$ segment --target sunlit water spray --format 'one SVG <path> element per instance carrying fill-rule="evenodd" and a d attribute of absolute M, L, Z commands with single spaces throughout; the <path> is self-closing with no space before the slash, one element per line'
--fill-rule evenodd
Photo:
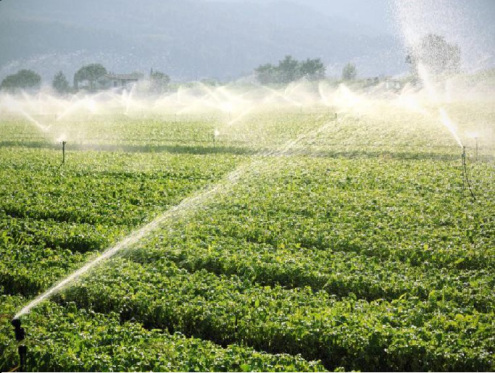
<path fill-rule="evenodd" d="M 275 150 L 270 151 L 259 154 L 264 157 L 246 164 L 242 165 L 227 175 L 222 182 L 215 185 L 188 198 L 184 199 L 181 203 L 155 218 L 155 219 L 141 228 L 135 231 L 112 247 L 106 250 L 100 255 L 74 272 L 45 292 L 40 295 L 29 303 L 13 317 L 17 319 L 27 314 L 39 304 L 72 284 L 82 276 L 103 262 L 120 252 L 131 247 L 147 236 L 161 227 L 164 222 L 196 209 L 204 205 L 210 200 L 221 193 L 225 193 L 241 180 L 244 174 L 254 169 L 258 169 L 262 167 L 274 167 L 273 162 L 268 163 L 264 158 L 268 157 L 281 156 L 289 154 L 293 148 L 302 142 L 310 140 L 330 127 L 334 122 L 328 122 L 323 125 L 313 130 L 303 134 L 294 139 L 287 142 Z"/>
<path fill-rule="evenodd" d="M 420 61 L 417 65 L 417 69 L 418 75 L 429 97 L 429 100 L 435 104 L 439 105 L 440 99 L 439 95 L 438 93 L 434 86 L 433 82 L 429 73 L 426 66 L 422 63 Z"/>
<path fill-rule="evenodd" d="M 180 212 L 183 212 L 196 206 L 203 203 L 211 195 L 218 191 L 221 187 L 221 184 L 198 195 L 186 199 L 178 205 L 172 208 L 165 213 L 156 218 L 151 222 L 133 233 L 112 247 L 108 249 L 96 258 L 79 269 L 33 300 L 14 316 L 15 319 L 27 314 L 35 307 L 42 302 L 74 282 L 84 274 L 104 261 L 110 258 L 119 252 L 130 247 L 155 230 L 165 221 L 175 216 Z M 233 183 L 237 180 L 239 172 L 235 172 L 228 176 L 229 182 Z"/>
<path fill-rule="evenodd" d="M 0 109 L 3 109 L 12 114 L 20 116 L 27 120 L 30 124 L 35 126 L 36 128 L 44 133 L 49 132 L 50 126 L 45 125 L 40 122 L 33 117 L 29 112 L 23 103 L 27 101 L 33 101 L 24 95 L 20 98 L 8 95 L 4 95 L 0 98 L 0 102 L 4 100 L 4 105 L 0 105 Z"/>
<path fill-rule="evenodd" d="M 444 108 L 440 106 L 440 101 L 439 95 L 425 66 L 421 62 L 418 65 L 418 73 L 421 80 L 428 94 L 430 99 L 435 105 L 439 106 L 438 111 L 440 115 L 440 120 L 443 125 L 447 128 L 454 139 L 463 150 L 463 145 L 461 140 L 458 134 L 456 126 L 451 119 Z"/>
<path fill-rule="evenodd" d="M 43 132 L 46 133 L 50 130 L 50 126 L 47 126 L 42 124 L 37 120 L 27 113 L 23 111 L 21 113 L 29 122 L 33 124 L 39 129 Z"/>
<path fill-rule="evenodd" d="M 457 133 L 457 130 L 455 125 L 449 117 L 446 111 L 442 108 L 440 108 L 439 111 L 441 119 L 442 124 L 447 128 L 452 135 L 453 137 L 461 148 L 461 149 L 465 149 Z"/>

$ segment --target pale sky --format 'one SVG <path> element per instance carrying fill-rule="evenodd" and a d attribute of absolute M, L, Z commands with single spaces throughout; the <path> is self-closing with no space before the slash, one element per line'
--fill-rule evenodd
<path fill-rule="evenodd" d="M 298 59 L 321 58 L 326 65 L 328 74 L 340 74 L 342 67 L 349 62 L 355 63 L 361 76 L 394 75 L 408 71 L 405 62 L 406 48 L 429 32 L 444 36 L 448 42 L 457 44 L 461 48 L 463 69 L 468 72 L 495 66 L 495 0 L 144 0 L 1 0 L 0 8 L 0 78 L 21 68 L 35 69 L 48 78 L 61 69 L 71 74 L 83 63 L 100 62 L 113 71 L 147 71 L 151 68 L 162 70 L 179 79 L 212 77 L 222 79 L 236 78 L 251 73 L 255 67 L 268 62 L 275 63 L 286 55 L 292 55 Z"/>

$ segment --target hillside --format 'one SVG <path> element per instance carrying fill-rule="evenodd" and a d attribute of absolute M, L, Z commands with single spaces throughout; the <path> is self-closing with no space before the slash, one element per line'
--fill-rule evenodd
<path fill-rule="evenodd" d="M 225 80 L 248 74 L 258 65 L 268 62 L 276 62 L 289 53 L 296 58 L 321 58 L 329 67 L 329 74 L 338 75 L 343 64 L 354 60 L 361 75 L 372 75 L 396 73 L 404 70 L 403 55 L 399 42 L 390 35 L 381 35 L 371 29 L 357 27 L 347 20 L 319 13 L 309 7 L 287 1 L 278 1 L 270 3 L 230 3 L 218 1 L 207 2 L 184 0 L 133 2 L 113 0 L 102 2 L 91 0 L 83 2 L 70 2 L 59 0 L 38 1 L 27 0 L 21 2 L 5 1 L 0 4 L 0 43 L 2 50 L 0 57 L 0 78 L 22 67 L 33 68 L 49 79 L 60 69 L 70 76 L 82 64 L 97 61 L 102 63 L 110 70 L 124 72 L 137 70 L 145 72 L 152 68 L 163 70 L 176 79 L 197 79 L 210 77 Z"/>

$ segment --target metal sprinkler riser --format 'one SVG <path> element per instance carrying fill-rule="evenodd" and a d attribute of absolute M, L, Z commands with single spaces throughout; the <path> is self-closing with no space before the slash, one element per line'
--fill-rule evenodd
<path fill-rule="evenodd" d="M 62 141 L 62 154 L 63 152 L 62 164 L 65 164 L 65 149 L 66 141 Z"/>
<path fill-rule="evenodd" d="M 462 158 L 463 179 L 463 188 L 465 188 L 466 184 L 469 191 L 474 202 L 475 200 L 476 202 L 476 197 L 472 189 L 471 182 L 470 183 L 468 172 L 466 158 L 466 148 L 464 145 L 462 148 L 463 150 L 461 158 Z"/>
<path fill-rule="evenodd" d="M 13 319 L 12 322 L 11 322 L 15 329 L 15 337 L 18 342 L 22 342 L 25 338 L 25 329 L 21 327 L 21 320 L 19 319 Z M 19 345 L 18 347 L 18 351 L 20 360 L 20 366 L 19 364 L 20 371 L 25 371 L 25 367 L 27 351 L 27 346 L 23 345 Z"/>
<path fill-rule="evenodd" d="M 21 323 L 20 319 L 13 319 L 12 322 L 11 322 L 15 329 L 15 337 L 18 342 L 24 340 L 25 336 L 25 332 L 24 328 L 21 327 Z"/>

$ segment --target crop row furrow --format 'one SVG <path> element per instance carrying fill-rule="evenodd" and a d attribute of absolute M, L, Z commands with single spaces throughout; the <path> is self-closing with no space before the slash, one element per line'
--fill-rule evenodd
<path fill-rule="evenodd" d="M 135 319 L 149 328 L 162 328 L 213 341 L 223 345 L 237 343 L 272 353 L 300 354 L 308 360 L 321 360 L 329 370 L 343 365 L 346 369 L 379 370 L 385 367 L 394 370 L 458 370 L 487 369 L 493 367 L 491 339 L 494 331 L 492 322 L 493 312 L 484 314 L 472 309 L 459 307 L 435 295 L 427 301 L 421 301 L 416 296 L 390 302 L 368 302 L 350 297 L 338 300 L 323 292 L 314 292 L 308 288 L 287 290 L 280 287 L 259 286 L 246 279 L 218 276 L 202 271 L 191 274 L 168 262 L 145 266 L 119 259 L 112 267 L 97 271 L 86 278 L 83 284 L 72 287 L 59 297 L 58 302 L 75 302 L 79 307 L 90 308 L 98 312 L 118 312 L 124 320 Z M 468 359 L 459 357 L 467 353 L 471 354 Z M 437 333 L 441 333 L 443 339 L 438 339 Z"/>
<path fill-rule="evenodd" d="M 306 361 L 301 356 L 276 355 L 257 352 L 252 349 L 234 345 L 223 348 L 210 342 L 178 334 L 172 335 L 165 331 L 157 330 L 147 330 L 135 322 L 120 323 L 118 315 L 114 314 L 105 315 L 78 309 L 72 303 L 63 308 L 53 303 L 49 302 L 32 312 L 24 323 L 27 333 L 28 352 L 26 365 L 27 371 L 195 371 L 320 371 L 324 369 L 320 363 Z M 0 320 L 0 337 L 0 345 L 4 347 L 3 352 L 0 356 L 0 370 L 5 371 L 12 369 L 17 359 L 16 343 L 1 337 L 11 333 L 10 318 Z M 2 302 L 19 303 L 17 299 L 2 298 Z M 8 307 L 0 306 L 0 311 L 11 312 Z"/>
<path fill-rule="evenodd" d="M 86 252 L 100 250 L 107 247 L 125 232 L 125 227 L 114 226 L 71 223 L 17 218 L 5 218 L 0 221 L 0 236 L 3 240 L 5 244 L 11 242 L 17 245 L 31 245 L 43 248 L 47 247 L 59 250 L 66 249 L 75 252 Z"/>
<path fill-rule="evenodd" d="M 94 253 L 74 253 L 68 250 L 54 250 L 50 248 L 28 245 L 19 246 L 15 244 L 0 245 L 0 254 L 2 258 L 0 265 L 0 286 L 3 287 L 5 293 L 14 295 L 19 294 L 26 296 L 33 296 L 41 292 L 51 286 L 65 275 L 81 266 Z"/>
<path fill-rule="evenodd" d="M 471 269 L 490 268 L 495 265 L 493 233 L 488 227 L 481 233 L 474 228 L 467 229 L 464 236 L 446 230 L 436 229 L 434 234 L 429 234 L 432 229 L 411 228 L 407 226 L 386 229 L 375 221 L 372 226 L 363 226 L 363 222 L 334 222 L 323 219 L 306 219 L 296 216 L 273 213 L 274 208 L 266 209 L 247 214 L 225 205 L 210 210 L 206 213 L 196 217 L 194 223 L 199 229 L 191 233 L 201 239 L 206 240 L 210 235 L 227 236 L 252 243 L 270 245 L 276 247 L 290 243 L 299 249 L 323 251 L 337 251 L 352 252 L 385 261 L 394 260 L 405 262 L 410 266 L 421 267 L 426 261 L 429 266 L 452 269 Z M 217 220 L 232 222 L 224 227 L 211 226 L 211 215 Z M 264 217 L 268 210 L 273 217 Z"/>
<path fill-rule="evenodd" d="M 202 250 L 198 246 L 182 250 L 155 250 L 149 249 L 127 254 L 134 260 L 140 263 L 154 263 L 162 259 L 171 260 L 179 267 L 192 272 L 203 270 L 220 275 L 231 276 L 235 275 L 261 285 L 275 286 L 279 285 L 285 288 L 298 288 L 309 287 L 316 291 L 322 290 L 338 297 L 346 297 L 352 295 L 369 301 L 380 299 L 392 300 L 404 295 L 415 296 L 426 301 L 432 292 L 442 292 L 443 296 L 462 305 L 474 307 L 482 313 L 493 309 L 494 294 L 490 290 L 495 284 L 495 276 L 484 271 L 465 271 L 460 274 L 450 273 L 433 269 L 414 270 L 399 262 L 381 263 L 371 263 L 364 258 L 332 256 L 318 261 L 310 257 L 310 262 L 300 257 L 292 257 L 282 252 L 275 255 L 259 255 L 256 251 L 248 252 L 236 252 L 232 246 L 220 251 Z"/>
<path fill-rule="evenodd" d="M 287 241 L 279 241 L 276 246 L 265 243 L 255 243 L 227 235 L 195 216 L 188 219 L 174 221 L 168 228 L 151 235 L 141 242 L 139 247 L 127 254 L 134 261 L 153 264 L 162 259 L 172 261 L 178 266 L 192 272 L 204 270 L 218 274 L 236 275 L 264 285 L 279 285 L 289 288 L 310 286 L 315 291 L 322 290 L 342 298 L 351 294 L 367 300 L 382 299 L 392 300 L 405 294 L 427 300 L 433 291 L 442 291 L 444 296 L 462 305 L 473 306 L 482 312 L 493 309 L 494 294 L 489 290 L 495 285 L 495 277 L 491 271 L 482 267 L 475 270 L 469 270 L 453 268 L 439 268 L 425 261 L 421 267 L 413 266 L 400 260 L 386 260 L 371 256 L 357 254 L 353 252 L 309 249 Z"/>

